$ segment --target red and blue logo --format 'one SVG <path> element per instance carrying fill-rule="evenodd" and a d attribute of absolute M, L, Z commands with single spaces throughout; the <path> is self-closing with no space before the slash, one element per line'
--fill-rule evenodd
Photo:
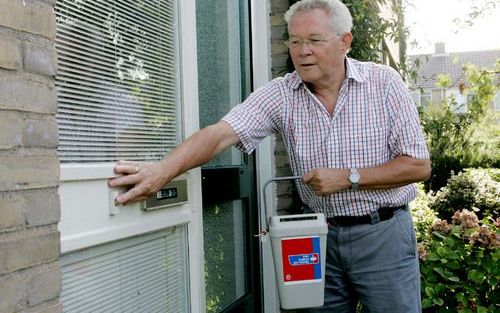
<path fill-rule="evenodd" d="M 320 236 L 315 236 L 312 237 L 285 238 L 281 240 L 283 267 L 283 278 L 285 283 L 290 282 L 298 282 L 308 280 L 317 280 L 322 278 L 321 272 L 320 243 Z"/>

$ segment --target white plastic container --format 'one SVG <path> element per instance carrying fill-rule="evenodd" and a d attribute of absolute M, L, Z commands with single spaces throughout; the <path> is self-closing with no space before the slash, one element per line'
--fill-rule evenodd
<path fill-rule="evenodd" d="M 316 307 L 322 306 L 324 302 L 326 247 L 328 229 L 326 220 L 323 214 L 303 214 L 299 215 L 274 216 L 270 218 L 269 231 L 276 273 L 281 309 L 294 309 Z"/>

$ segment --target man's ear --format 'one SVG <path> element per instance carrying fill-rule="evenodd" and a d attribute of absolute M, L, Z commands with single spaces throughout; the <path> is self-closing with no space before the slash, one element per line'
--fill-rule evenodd
<path fill-rule="evenodd" d="M 350 32 L 345 32 L 347 33 L 342 34 L 340 40 L 341 38 L 342 44 L 342 49 L 344 53 L 347 53 L 349 50 L 350 49 L 353 38 L 352 33 Z"/>

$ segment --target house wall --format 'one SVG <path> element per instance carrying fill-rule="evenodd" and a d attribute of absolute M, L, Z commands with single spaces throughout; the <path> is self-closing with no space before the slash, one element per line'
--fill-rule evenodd
<path fill-rule="evenodd" d="M 0 0 L 0 219 L 0 313 L 21 312 L 62 312 L 59 300 L 61 275 L 58 263 L 60 244 L 57 224 L 60 218 L 59 199 L 57 188 L 59 181 L 59 162 L 57 154 L 58 132 L 55 116 L 57 104 L 54 83 L 57 65 L 54 44 L 56 29 L 55 15 L 53 9 L 56 0 Z"/>
<path fill-rule="evenodd" d="M 289 6 L 297 1 L 289 0 L 271 0 L 270 20 L 271 30 L 271 51 L 272 65 L 271 72 L 273 78 L 283 76 L 288 71 L 287 64 L 289 56 L 287 47 L 284 43 L 287 25 L 284 19 L 284 13 L 288 10 Z M 284 181 L 276 184 L 277 210 L 278 214 L 288 214 L 297 212 L 300 205 L 298 197 L 296 196 L 294 182 Z M 274 152 L 275 176 L 279 177 L 292 175 L 289 162 L 288 155 L 281 136 L 277 135 L 274 144 Z"/>

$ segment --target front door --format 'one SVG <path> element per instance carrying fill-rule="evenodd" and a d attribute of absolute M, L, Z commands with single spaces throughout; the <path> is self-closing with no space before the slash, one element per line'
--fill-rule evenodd
<path fill-rule="evenodd" d="M 206 292 L 206 308 L 208 313 L 231 312 L 260 312 L 260 277 L 258 243 L 252 235 L 257 232 L 257 210 L 254 168 L 255 164 L 253 155 L 247 156 L 233 147 L 202 167 L 203 214 Z M 249 12 L 247 0 L 196 0 L 197 22 L 197 37 L 200 115 L 200 128 L 217 122 L 235 105 L 241 102 L 249 93 L 251 89 L 249 30 Z"/>

